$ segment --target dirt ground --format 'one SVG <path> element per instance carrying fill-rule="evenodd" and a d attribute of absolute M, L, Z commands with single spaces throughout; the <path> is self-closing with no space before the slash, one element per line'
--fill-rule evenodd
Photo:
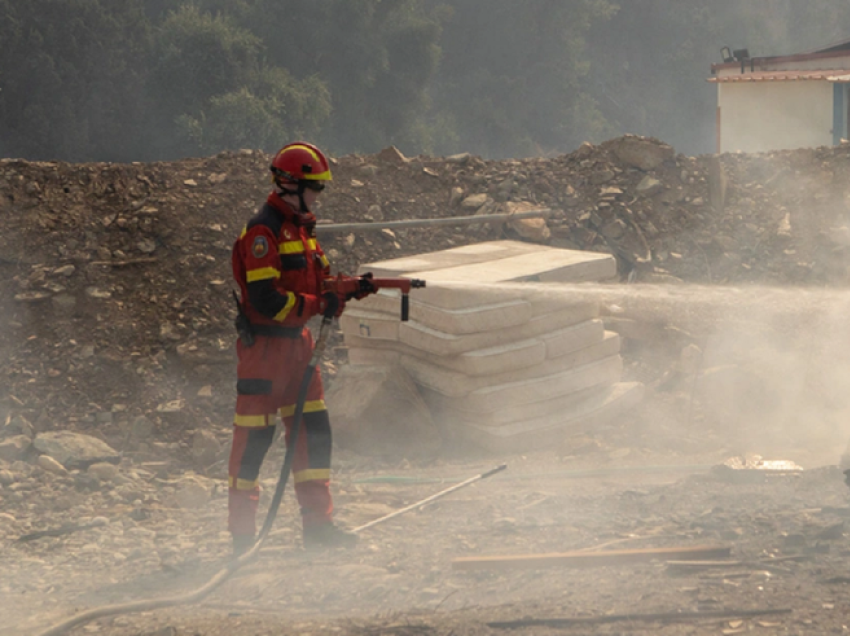
<path fill-rule="evenodd" d="M 416 511 L 364 531 L 355 551 L 312 553 L 300 549 L 292 501 L 287 498 L 279 522 L 258 562 L 248 565 L 198 605 L 100 619 L 72 632 L 129 635 L 382 634 L 495 634 L 507 631 L 487 624 L 497 621 L 729 610 L 729 618 L 629 621 L 566 628 L 523 627 L 512 633 L 598 633 L 729 634 L 749 632 L 793 634 L 842 633 L 847 622 L 849 545 L 844 530 L 850 511 L 847 488 L 834 465 L 797 474 L 736 481 L 710 467 L 726 458 L 722 450 L 695 456 L 634 451 L 630 453 L 597 453 L 583 459 L 555 460 L 549 455 L 449 459 L 432 466 L 378 466 L 342 452 L 337 459 L 336 497 L 339 521 L 353 527 L 420 499 L 504 461 L 509 469 Z M 179 594 L 200 586 L 221 567 L 229 546 L 225 534 L 226 496 L 222 491 L 201 511 L 191 514 L 155 504 L 144 506 L 149 514 L 137 521 L 113 512 L 107 527 L 5 547 L 0 558 L 5 575 L 0 599 L 11 634 L 30 634 L 83 608 Z M 731 557 L 712 567 L 679 570 L 664 560 L 599 567 L 463 571 L 451 567 L 455 557 L 706 545 L 731 547 Z M 136 537 L 139 554 L 108 567 L 103 560 L 117 534 Z M 734 611 L 767 611 L 763 616 L 739 619 Z M 273 479 L 279 456 L 270 461 L 266 476 Z"/>
<path fill-rule="evenodd" d="M 356 551 L 313 553 L 302 551 L 295 504 L 289 493 L 263 555 L 198 605 L 97 619 L 71 632 L 130 636 L 250 636 L 264 634 L 456 635 L 517 633 L 818 634 L 847 631 L 850 493 L 839 468 L 850 434 L 850 346 L 843 319 L 850 310 L 848 147 L 749 156 L 685 157 L 654 140 L 623 138 L 560 157 L 496 163 L 469 156 L 403 158 L 391 149 L 374 156 L 339 157 L 319 217 L 337 223 L 506 212 L 519 203 L 553 209 L 546 226 L 519 224 L 326 235 L 321 241 L 339 270 L 353 272 L 363 263 L 504 237 L 615 254 L 621 281 L 597 291 L 606 326 L 623 337 L 624 378 L 647 384 L 643 405 L 600 430 L 577 432 L 546 452 L 499 455 L 449 444 L 428 459 L 379 458 L 336 449 L 334 487 L 338 522 L 354 528 L 504 462 L 507 471 L 363 533 Z M 0 160 L 0 351 L 6 360 L 0 400 L 0 633 L 30 636 L 84 609 L 145 598 L 176 596 L 201 585 L 220 569 L 230 550 L 226 520 L 226 464 L 233 404 L 232 302 L 229 296 L 229 249 L 235 233 L 266 193 L 266 156 L 246 151 L 168 164 L 84 165 Z M 722 545 L 732 552 L 719 563 L 685 567 L 661 560 L 599 567 L 462 571 L 451 566 L 458 557 Z M 31 438 L 57 431 L 81 432 L 106 442 L 118 453 L 112 467 L 65 469 L 40 460 Z M 796 462 L 803 472 L 735 479 L 715 466 L 748 453 Z M 596 619 L 566 627 L 524 625 L 511 630 L 488 623 L 554 618 Z M 338 332 L 321 369 L 330 383 L 347 356 Z M 622 614 L 713 612 L 679 620 L 616 620 Z M 263 468 L 265 506 L 283 453 L 277 446 Z"/>

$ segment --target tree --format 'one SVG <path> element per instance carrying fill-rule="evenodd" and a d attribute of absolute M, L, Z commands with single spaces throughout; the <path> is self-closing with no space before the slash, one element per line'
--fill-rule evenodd
<path fill-rule="evenodd" d="M 25 3 L 12 0 L 1 0 L 0 6 L 0 128 L 4 154 L 37 159 L 85 160 L 97 157 L 107 160 L 130 159 L 139 148 L 143 138 L 142 131 L 136 126 L 147 106 L 144 94 L 144 63 L 150 31 L 139 2 L 132 0 L 116 3 L 93 0 L 31 0 Z"/>
<path fill-rule="evenodd" d="M 260 73 L 254 83 L 255 91 L 246 87 L 212 98 L 197 117 L 183 115 L 177 119 L 182 138 L 187 139 L 202 153 L 211 154 L 221 150 L 248 147 L 273 152 L 289 140 L 300 138 L 310 139 L 318 135 L 322 125 L 330 115 L 330 101 L 327 89 L 315 78 L 296 83 L 284 69 L 273 69 Z"/>
<path fill-rule="evenodd" d="M 338 152 L 369 151 L 392 144 L 414 153 L 427 142 L 428 133 L 423 124 L 430 104 L 428 94 L 438 67 L 442 6 L 423 0 L 289 0 L 283 12 L 276 0 L 249 0 L 241 3 L 234 15 L 241 25 L 259 36 L 266 45 L 268 64 L 287 69 L 295 79 L 318 78 L 328 87 L 334 113 L 318 142 Z M 208 0 L 205 6 L 222 8 L 220 0 Z"/>
<path fill-rule="evenodd" d="M 592 25 L 610 15 L 615 7 L 603 0 L 457 0 L 452 3 L 454 14 L 444 27 L 442 64 L 435 91 L 436 115 L 455 122 L 459 146 L 443 145 L 440 150 L 447 152 L 465 149 L 487 156 L 518 156 L 565 151 L 585 139 L 587 125 L 598 120 L 592 100 L 582 94 L 580 79 L 588 71 L 584 58 L 585 36 Z"/>

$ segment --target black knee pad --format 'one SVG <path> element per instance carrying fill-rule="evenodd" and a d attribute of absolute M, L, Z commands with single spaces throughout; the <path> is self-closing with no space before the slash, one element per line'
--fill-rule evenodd
<path fill-rule="evenodd" d="M 328 410 L 307 413 L 303 414 L 303 431 L 306 436 L 308 455 L 309 468 L 329 468 L 331 460 L 332 436 Z"/>
<path fill-rule="evenodd" d="M 253 481 L 258 477 L 264 459 L 274 439 L 275 426 L 268 426 L 268 427 L 253 429 L 249 431 L 245 449 L 242 458 L 239 471 L 238 478 Z"/>

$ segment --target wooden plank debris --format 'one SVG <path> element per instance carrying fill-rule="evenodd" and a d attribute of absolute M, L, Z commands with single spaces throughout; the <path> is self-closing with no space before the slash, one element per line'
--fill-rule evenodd
<path fill-rule="evenodd" d="M 729 546 L 707 546 L 657 548 L 587 552 L 575 551 L 571 552 L 528 555 L 518 555 L 479 557 L 461 557 L 452 560 L 452 569 L 459 570 L 505 569 L 554 567 L 598 567 L 656 560 L 706 560 L 728 558 L 732 552 Z"/>
<path fill-rule="evenodd" d="M 739 618 L 788 614 L 792 613 L 792 609 L 788 608 L 750 610 L 714 610 L 694 612 L 675 612 L 636 614 L 616 614 L 586 617 L 553 618 L 545 619 L 525 619 L 513 621 L 490 622 L 486 624 L 491 628 L 514 629 L 537 626 L 543 626 L 556 628 L 630 621 L 665 622 L 673 622 L 699 620 L 709 618 L 716 619 Z"/>

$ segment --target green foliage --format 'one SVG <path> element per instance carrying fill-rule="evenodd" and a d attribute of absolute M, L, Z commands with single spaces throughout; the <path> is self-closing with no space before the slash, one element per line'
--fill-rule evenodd
<path fill-rule="evenodd" d="M 453 3 L 454 14 L 445 27 L 443 42 L 444 57 L 435 93 L 435 103 L 456 117 L 459 138 L 478 153 L 490 156 L 520 156 L 547 151 L 566 151 L 583 140 L 586 120 L 596 120 L 596 113 L 574 108 L 582 95 L 581 79 L 588 69 L 584 61 L 584 35 L 591 24 L 608 17 L 615 8 L 603 0 L 458 0 Z M 439 147 L 441 152 L 458 152 L 461 147 Z"/>
<path fill-rule="evenodd" d="M 245 87 L 233 92 L 211 98 L 208 105 L 199 116 L 181 115 L 177 120 L 180 136 L 204 154 L 213 154 L 223 149 L 257 148 L 270 152 L 277 150 L 287 140 L 297 138 L 313 138 L 330 113 L 329 95 L 323 85 L 314 79 L 309 79 L 299 83 L 293 81 L 284 69 L 275 69 L 261 75 L 257 84 L 258 92 L 253 92 Z"/>
<path fill-rule="evenodd" d="M 260 37 L 265 44 L 270 65 L 288 69 L 296 78 L 317 77 L 330 89 L 333 116 L 318 141 L 329 148 L 341 151 L 366 151 L 394 144 L 409 152 L 416 152 L 426 141 L 423 124 L 430 105 L 429 88 L 438 69 L 441 7 L 425 0 L 289 0 L 283 12 L 278 0 L 250 0 L 242 3 L 233 14 L 241 25 Z M 205 6 L 221 6 L 217 0 L 208 0 Z"/>
<path fill-rule="evenodd" d="M 272 150 L 295 138 L 312 140 L 334 153 L 372 152 L 393 143 L 407 154 L 471 152 L 489 157 L 544 155 L 570 151 L 584 140 L 596 141 L 627 132 L 659 137 L 688 153 L 713 151 L 716 88 L 705 81 L 722 45 L 749 49 L 753 55 L 778 55 L 823 47 L 850 34 L 848 0 L 747 0 L 385 0 L 0 0 L 0 155 L 42 159 L 123 161 L 165 159 L 242 147 Z"/>
<path fill-rule="evenodd" d="M 143 135 L 135 124 L 143 117 L 147 100 L 143 92 L 145 52 L 148 46 L 149 30 L 139 2 L 131 0 L 107 5 L 96 0 L 3 0 L 0 4 L 0 147 L 2 153 L 37 159 L 116 159 L 125 155 L 125 150 L 138 151 L 143 143 Z"/>

